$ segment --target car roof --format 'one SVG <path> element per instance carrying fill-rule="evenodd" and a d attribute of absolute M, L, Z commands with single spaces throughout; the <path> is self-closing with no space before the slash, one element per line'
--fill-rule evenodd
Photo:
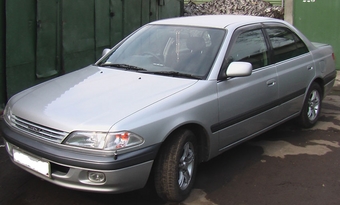
<path fill-rule="evenodd" d="M 192 16 L 182 17 L 172 18 L 160 20 L 150 23 L 151 24 L 166 25 L 172 25 L 195 26 L 206 27 L 219 28 L 225 28 L 230 25 L 235 24 L 247 24 L 263 22 L 279 22 L 281 21 L 273 18 L 265 17 L 254 16 L 238 15 L 203 15 L 201 16 Z"/>

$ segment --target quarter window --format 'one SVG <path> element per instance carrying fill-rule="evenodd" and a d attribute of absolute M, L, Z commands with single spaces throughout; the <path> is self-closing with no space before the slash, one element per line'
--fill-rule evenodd
<path fill-rule="evenodd" d="M 266 44 L 265 39 L 263 35 L 262 30 L 258 29 L 259 30 L 253 30 L 245 32 L 239 35 L 230 52 L 228 59 L 229 63 L 236 61 L 247 62 L 251 63 L 254 69 L 262 67 L 268 65 L 268 50 Z"/>
<path fill-rule="evenodd" d="M 267 28 L 266 31 L 269 37 L 271 44 L 273 48 L 274 57 L 274 61 L 275 63 L 289 59 L 300 55 L 308 52 L 308 48 L 307 47 L 304 43 L 298 36 L 288 29 L 284 28 Z"/>

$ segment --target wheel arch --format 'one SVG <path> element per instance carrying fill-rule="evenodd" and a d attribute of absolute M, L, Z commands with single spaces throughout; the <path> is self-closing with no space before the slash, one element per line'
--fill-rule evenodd
<path fill-rule="evenodd" d="M 322 100 L 324 96 L 324 83 L 322 79 L 320 78 L 315 78 L 310 84 L 306 92 L 300 112 L 299 117 L 298 115 L 297 122 L 304 128 L 309 128 L 313 127 L 316 123 L 320 115 L 322 105 L 321 107 Z M 319 96 L 315 95 L 311 95 L 316 89 L 319 95 Z"/>
<path fill-rule="evenodd" d="M 199 162 L 207 161 L 207 160 L 209 157 L 210 143 L 209 136 L 206 130 L 201 126 L 197 124 L 187 124 L 181 127 L 182 128 L 187 129 L 193 132 L 197 139 L 198 146 Z"/>
<path fill-rule="evenodd" d="M 320 87 L 322 92 L 321 94 L 323 99 L 324 97 L 324 91 L 325 93 L 324 88 L 324 83 L 323 79 L 319 77 L 319 78 L 314 79 L 309 86 L 310 87 L 313 83 L 317 83 Z M 308 89 L 309 91 L 309 88 Z"/>
<path fill-rule="evenodd" d="M 307 97 L 308 97 L 307 94 L 310 88 L 313 84 L 314 83 L 315 83 L 320 86 L 321 90 L 321 99 L 325 98 L 324 97 L 324 82 L 322 78 L 320 77 L 318 77 L 316 78 L 310 82 L 308 86 L 305 91 L 303 101 L 304 103 Z"/>
<path fill-rule="evenodd" d="M 199 163 L 202 162 L 207 161 L 209 158 L 210 144 L 209 135 L 205 128 L 198 124 L 194 123 L 189 123 L 180 126 L 173 130 L 165 139 L 162 143 L 160 150 L 162 149 L 162 147 L 172 138 L 176 136 L 173 134 L 181 130 L 190 130 L 195 136 L 197 140 L 198 154 Z"/>

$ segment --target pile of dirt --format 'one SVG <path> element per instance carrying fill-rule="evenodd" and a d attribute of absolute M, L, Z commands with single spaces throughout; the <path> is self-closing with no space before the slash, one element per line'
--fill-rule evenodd
<path fill-rule="evenodd" d="M 215 0 L 201 4 L 196 4 L 190 0 L 184 7 L 184 15 L 188 16 L 201 15 L 208 15 L 227 14 L 242 15 L 263 16 L 275 18 L 279 19 L 283 19 L 284 15 L 284 8 L 280 6 L 274 6 L 270 3 L 262 0 Z"/>

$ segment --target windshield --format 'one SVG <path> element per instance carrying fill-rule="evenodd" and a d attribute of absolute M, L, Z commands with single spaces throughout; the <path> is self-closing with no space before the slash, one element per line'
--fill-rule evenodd
<path fill-rule="evenodd" d="M 109 56 L 96 64 L 98 65 L 121 69 L 124 68 L 131 68 L 125 70 L 134 70 L 140 72 L 157 74 L 172 73 L 187 74 L 182 76 L 187 76 L 191 75 L 201 79 L 205 78 L 208 74 L 219 49 L 226 30 L 219 29 L 195 27 L 172 26 L 164 25 L 146 25 L 113 50 Z"/>

